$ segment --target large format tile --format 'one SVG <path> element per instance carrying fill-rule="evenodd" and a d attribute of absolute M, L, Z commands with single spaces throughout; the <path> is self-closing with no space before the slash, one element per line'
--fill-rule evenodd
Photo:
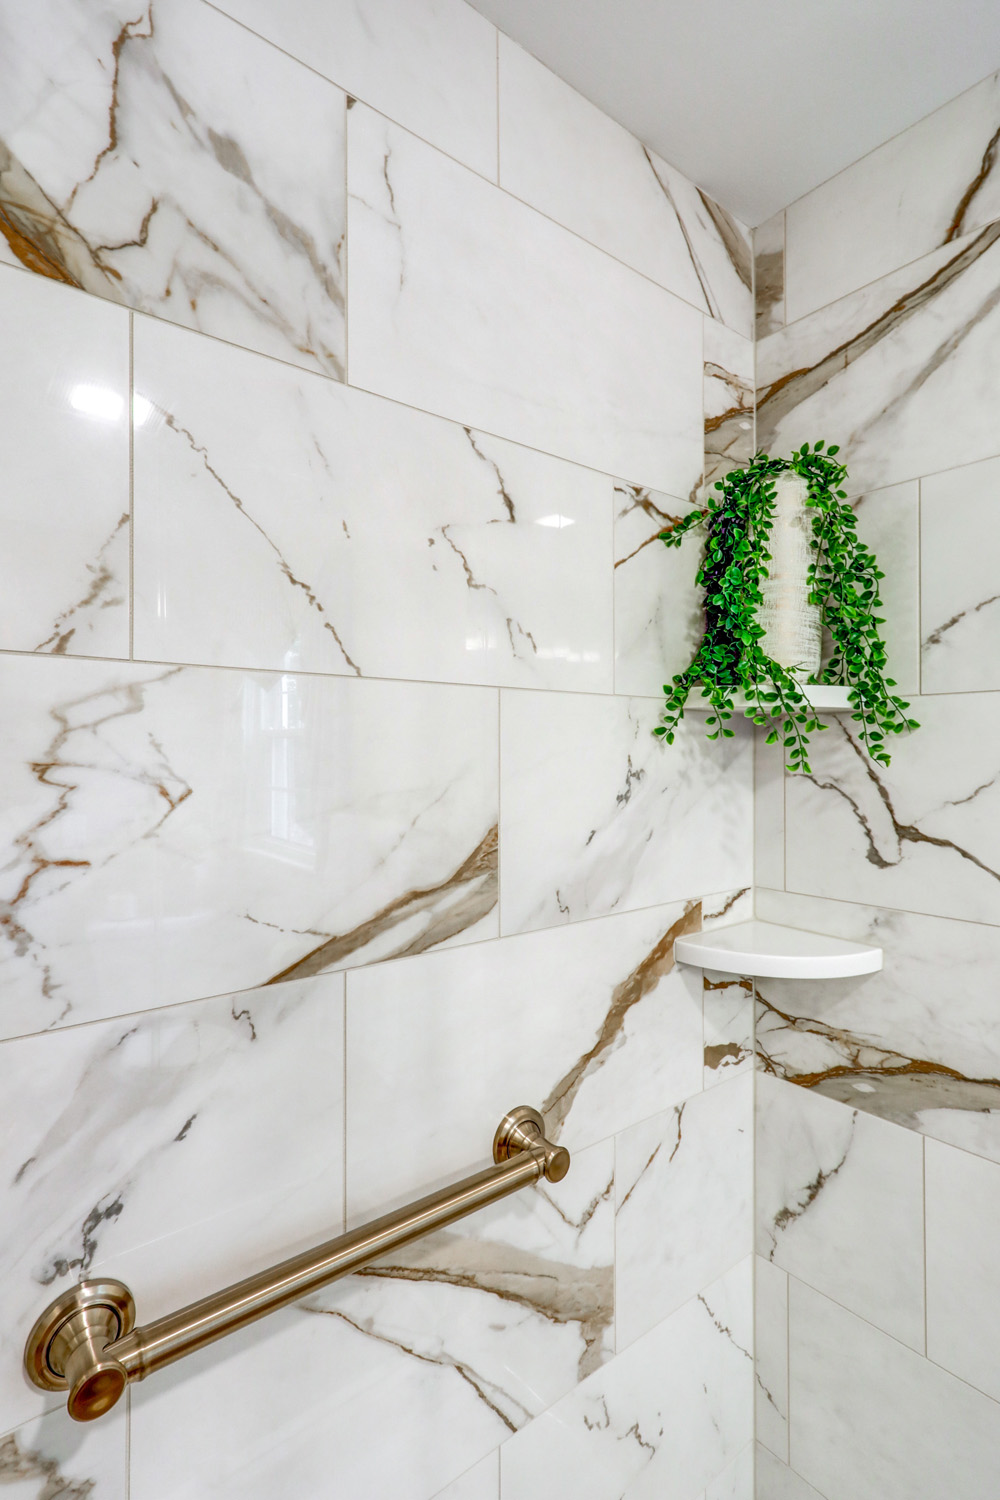
<path fill-rule="evenodd" d="M 1000 1220 L 1000 1166 L 931 1140 L 926 1146 L 927 1240 L 927 1351 L 929 1358 L 1000 1401 L 1000 1294 L 996 1274 L 997 1224 Z"/>
<path fill-rule="evenodd" d="M 830 1500 L 983 1500 L 995 1490 L 996 1460 L 1000 1445 L 1000 1405 L 794 1279 L 791 1284 L 790 1333 L 791 1371 L 791 1466 Z"/>
<path fill-rule="evenodd" d="M 1000 223 L 994 223 L 765 338 L 757 347 L 757 443 L 774 456 L 786 456 L 803 441 L 839 443 L 850 474 L 851 494 L 858 494 L 990 456 L 998 451 L 994 395 L 1000 375 Z"/>
<path fill-rule="evenodd" d="M 0 1483 L 6 1500 L 127 1500 L 128 1488 L 126 1448 L 126 1419 L 124 1404 L 118 1411 L 84 1427 L 72 1421 L 63 1410 L 28 1423 L 0 1437 Z"/>
<path fill-rule="evenodd" d="M 705 1489 L 705 1500 L 754 1500 L 754 1443 L 749 1443 L 742 1451 Z"/>
<path fill-rule="evenodd" d="M 0 217 L 7 258 L 96 294 L 337 377 L 344 367 L 344 303 L 340 258 L 345 227 L 344 93 L 198 0 L 173 0 L 164 5 L 41 0 L 7 16 L 7 42 L 0 65 Z"/>
<path fill-rule="evenodd" d="M 755 269 L 756 337 L 761 340 L 785 324 L 785 210 L 781 211 L 753 230 L 754 265 Z"/>
<path fill-rule="evenodd" d="M 755 1325 L 754 1330 L 755 1390 L 755 1432 L 757 1437 L 771 1452 L 784 1460 L 788 1454 L 788 1274 L 772 1261 L 757 1255 L 755 1259 Z"/>
<path fill-rule="evenodd" d="M 920 581 L 922 688 L 926 693 L 949 693 L 1000 688 L 1000 669 L 997 664 L 1000 641 L 1000 593 L 997 589 L 1000 540 L 996 522 L 1000 483 L 1000 459 L 995 458 L 922 479 L 920 487 Z M 1000 448 L 1000 432 L 995 443 Z"/>
<path fill-rule="evenodd" d="M 147 659 L 513 685 L 610 689 L 612 671 L 611 480 L 593 472 L 230 347 L 143 319 L 135 324 L 135 381 L 142 412 L 135 440 L 135 654 Z"/>
<path fill-rule="evenodd" d="M 620 481 L 614 492 L 614 588 L 615 692 L 640 696 L 656 696 L 672 678 L 689 664 L 700 641 L 704 626 L 701 590 L 694 585 L 700 558 L 699 544 L 693 539 L 682 549 L 668 549 L 659 539 L 659 533 L 670 528 L 691 510 L 691 503 Z"/>
<path fill-rule="evenodd" d="M 681 1308 L 505 1444 L 501 1451 L 501 1493 L 505 1500 L 561 1500 L 568 1494 L 588 1500 L 690 1500 L 740 1453 L 752 1436 L 752 1297 L 749 1259 Z"/>
<path fill-rule="evenodd" d="M 496 931 L 496 695 L 493 690 L 299 676 L 13 657 L 0 662 L 0 683 L 7 708 L 0 745 L 4 792 L 0 822 L 4 870 L 3 1029 L 9 1035 L 309 974 Z"/>
<path fill-rule="evenodd" d="M 728 1080 L 736 1074 L 753 1071 L 754 1062 L 754 985 L 752 979 L 703 969 L 704 1061 L 705 1065 L 703 1082 L 706 1089 Z M 748 918 L 752 911 L 749 891 L 746 898 Z M 739 920 L 741 916 L 726 914 L 729 922 Z"/>
<path fill-rule="evenodd" d="M 503 33 L 499 36 L 500 122 L 500 184 L 515 195 L 702 310 L 750 337 L 752 316 L 750 232 L 688 180 Z"/>
<path fill-rule="evenodd" d="M 499 1500 L 499 1449 L 497 1449 L 439 1492 L 433 1500 Z"/>
<path fill-rule="evenodd" d="M 349 112 L 350 372 L 351 384 L 673 494 L 689 494 L 701 475 L 702 314 L 359 104 Z"/>
<path fill-rule="evenodd" d="M 219 8 L 338 84 L 349 93 L 493 180 L 497 171 L 497 140 L 496 33 L 494 27 L 463 0 L 299 0 L 293 5 L 276 5 L 273 0 L 221 0 Z"/>
<path fill-rule="evenodd" d="M 4 328 L 5 361 L 0 379 L 5 416 L 5 479 L 0 506 L 5 541 L 0 562 L 0 647 L 7 649 L 127 657 L 129 653 L 129 334 L 127 313 L 17 272 L 0 268 L 0 315 Z"/>
<path fill-rule="evenodd" d="M 728 473 L 749 463 L 754 454 L 754 343 L 720 324 L 706 320 L 704 338 L 704 399 L 705 445 L 704 487 L 710 494 L 714 485 Z"/>
<path fill-rule="evenodd" d="M 898 135 L 792 204 L 787 210 L 787 281 L 789 322 L 900 267 L 1000 217 L 1000 170 L 996 150 L 1000 125 L 1000 75 L 994 74 Z"/>
<path fill-rule="evenodd" d="M 884 947 L 884 968 L 877 974 L 854 979 L 810 981 L 758 980 L 757 1046 L 761 1066 L 768 1072 L 871 1113 L 1000 1161 L 1000 1056 L 995 1023 L 995 999 L 1000 969 L 1000 935 L 996 927 L 757 889 L 757 912 L 761 918 Z"/>
<path fill-rule="evenodd" d="M 2 1150 L 4 1239 L 0 1379 L 0 1407 L 10 1421 L 60 1402 L 29 1387 L 20 1370 L 21 1347 L 33 1322 L 54 1295 L 79 1278 L 102 1273 L 125 1280 L 136 1297 L 140 1322 L 161 1315 L 340 1230 L 343 1208 L 343 1060 L 342 977 L 338 975 L 151 1012 L 0 1045 L 0 1074 L 7 1122 Z"/>
<path fill-rule="evenodd" d="M 604 1139 L 700 1090 L 702 1069 L 701 974 L 673 966 L 675 936 L 701 926 L 701 904 L 696 901 L 351 971 L 348 990 L 349 1198 L 353 1215 L 373 1213 L 470 1170 L 476 1159 L 488 1160 L 493 1131 L 503 1114 L 517 1103 L 529 1103 L 543 1112 L 549 1133 L 574 1151 Z"/>
<path fill-rule="evenodd" d="M 639 1123 L 616 1137 L 616 1326 L 618 1351 L 630 1344 L 749 1253 L 752 1245 L 753 1089 L 750 1075 L 683 1101 L 667 1112 Z"/>
<path fill-rule="evenodd" d="M 786 1465 L 773 1456 L 765 1447 L 758 1445 L 756 1452 L 755 1479 L 756 1485 L 755 1500 L 824 1500 L 816 1490 Z"/>
<path fill-rule="evenodd" d="M 703 721 L 692 715 L 670 747 L 653 735 L 659 711 L 651 700 L 504 692 L 501 713 L 501 834 L 502 850 L 501 929 L 507 934 L 660 903 L 687 895 L 751 885 L 752 860 L 752 744 L 749 727 L 741 722 L 732 740 L 706 741 Z"/>
<path fill-rule="evenodd" d="M 918 1134 L 764 1075 L 757 1080 L 757 1133 L 756 1192 L 758 1253 L 921 1352 L 924 1345 L 923 1144 Z"/>
<path fill-rule="evenodd" d="M 904 697 L 920 692 L 920 616 L 922 591 L 926 586 L 926 574 L 921 573 L 920 542 L 922 486 L 913 481 L 866 493 L 853 503 L 853 508 L 858 519 L 858 538 L 876 554 L 880 571 L 885 575 L 879 584 L 883 624 L 880 632 L 887 651 L 887 676 L 897 683 L 896 691 Z"/>
<path fill-rule="evenodd" d="M 1000 922 L 1000 877 L 996 855 L 1000 818 L 1000 696 L 992 694 L 959 694 L 913 700 L 911 710 L 921 729 L 892 739 L 890 768 L 877 767 L 862 750 L 849 720 L 837 720 L 813 742 L 811 775 L 787 778 L 786 882 L 789 890 L 976 921 Z"/>

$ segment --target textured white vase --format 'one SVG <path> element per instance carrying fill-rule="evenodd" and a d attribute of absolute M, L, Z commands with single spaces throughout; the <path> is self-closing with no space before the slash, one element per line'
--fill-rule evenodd
<path fill-rule="evenodd" d="M 761 583 L 762 602 L 758 620 L 765 632 L 759 643 L 763 651 L 797 678 L 805 679 L 818 672 L 821 662 L 821 621 L 819 607 L 808 602 L 807 570 L 813 555 L 810 544 L 812 534 L 810 513 L 807 507 L 808 481 L 797 473 L 789 472 L 776 477 L 773 528 L 770 534 L 768 576 Z"/>

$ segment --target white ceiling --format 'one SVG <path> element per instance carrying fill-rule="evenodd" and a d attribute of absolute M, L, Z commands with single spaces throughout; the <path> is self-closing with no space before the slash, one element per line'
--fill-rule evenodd
<path fill-rule="evenodd" d="M 471 0 L 475 8 L 752 226 L 1000 67 L 1000 0 L 744 0 Z"/>

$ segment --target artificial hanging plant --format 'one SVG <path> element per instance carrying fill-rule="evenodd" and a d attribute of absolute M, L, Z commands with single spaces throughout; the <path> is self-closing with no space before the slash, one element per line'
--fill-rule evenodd
<path fill-rule="evenodd" d="M 770 728 L 767 743 L 782 741 L 789 770 L 809 773 L 808 746 L 810 734 L 825 728 L 808 701 L 794 667 L 779 664 L 761 645 L 766 632 L 759 618 L 771 555 L 769 544 L 775 518 L 776 481 L 783 474 L 797 474 L 806 483 L 811 557 L 806 572 L 809 604 L 818 608 L 820 622 L 832 642 L 832 655 L 808 681 L 847 686 L 859 737 L 872 760 L 888 766 L 887 736 L 920 726 L 906 715 L 909 704 L 890 691 L 897 684 L 885 675 L 886 650 L 880 635 L 880 572 L 874 555 L 857 536 L 855 516 L 845 497 L 846 468 L 837 461 L 838 446 L 804 444 L 788 461 L 758 454 L 748 465 L 717 482 L 709 503 L 659 535 L 667 546 L 679 546 L 686 534 L 698 528 L 706 534 L 705 554 L 696 581 L 704 588 L 705 632 L 691 664 L 663 688 L 667 699 L 658 734 L 671 744 L 690 692 L 699 686 L 711 709 L 706 725 L 709 738 L 730 737 L 735 692 L 744 693 L 746 718 Z"/>

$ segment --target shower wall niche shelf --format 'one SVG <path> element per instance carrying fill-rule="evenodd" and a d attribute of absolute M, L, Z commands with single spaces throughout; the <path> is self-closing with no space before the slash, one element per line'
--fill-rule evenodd
<path fill-rule="evenodd" d="M 756 920 L 751 920 L 690 935 L 675 940 L 675 960 L 696 967 L 752 977 L 819 979 L 849 977 L 877 972 L 882 969 L 882 948 Z"/>
<path fill-rule="evenodd" d="M 824 684 L 801 684 L 802 691 L 808 702 L 816 711 L 823 713 L 847 713 L 853 711 L 849 698 L 849 688 L 845 686 Z M 713 712 L 711 702 L 700 691 L 691 695 L 686 705 L 686 710 L 690 712 Z M 748 703 L 745 692 L 739 691 L 734 694 L 734 712 L 739 713 L 747 709 Z"/>

